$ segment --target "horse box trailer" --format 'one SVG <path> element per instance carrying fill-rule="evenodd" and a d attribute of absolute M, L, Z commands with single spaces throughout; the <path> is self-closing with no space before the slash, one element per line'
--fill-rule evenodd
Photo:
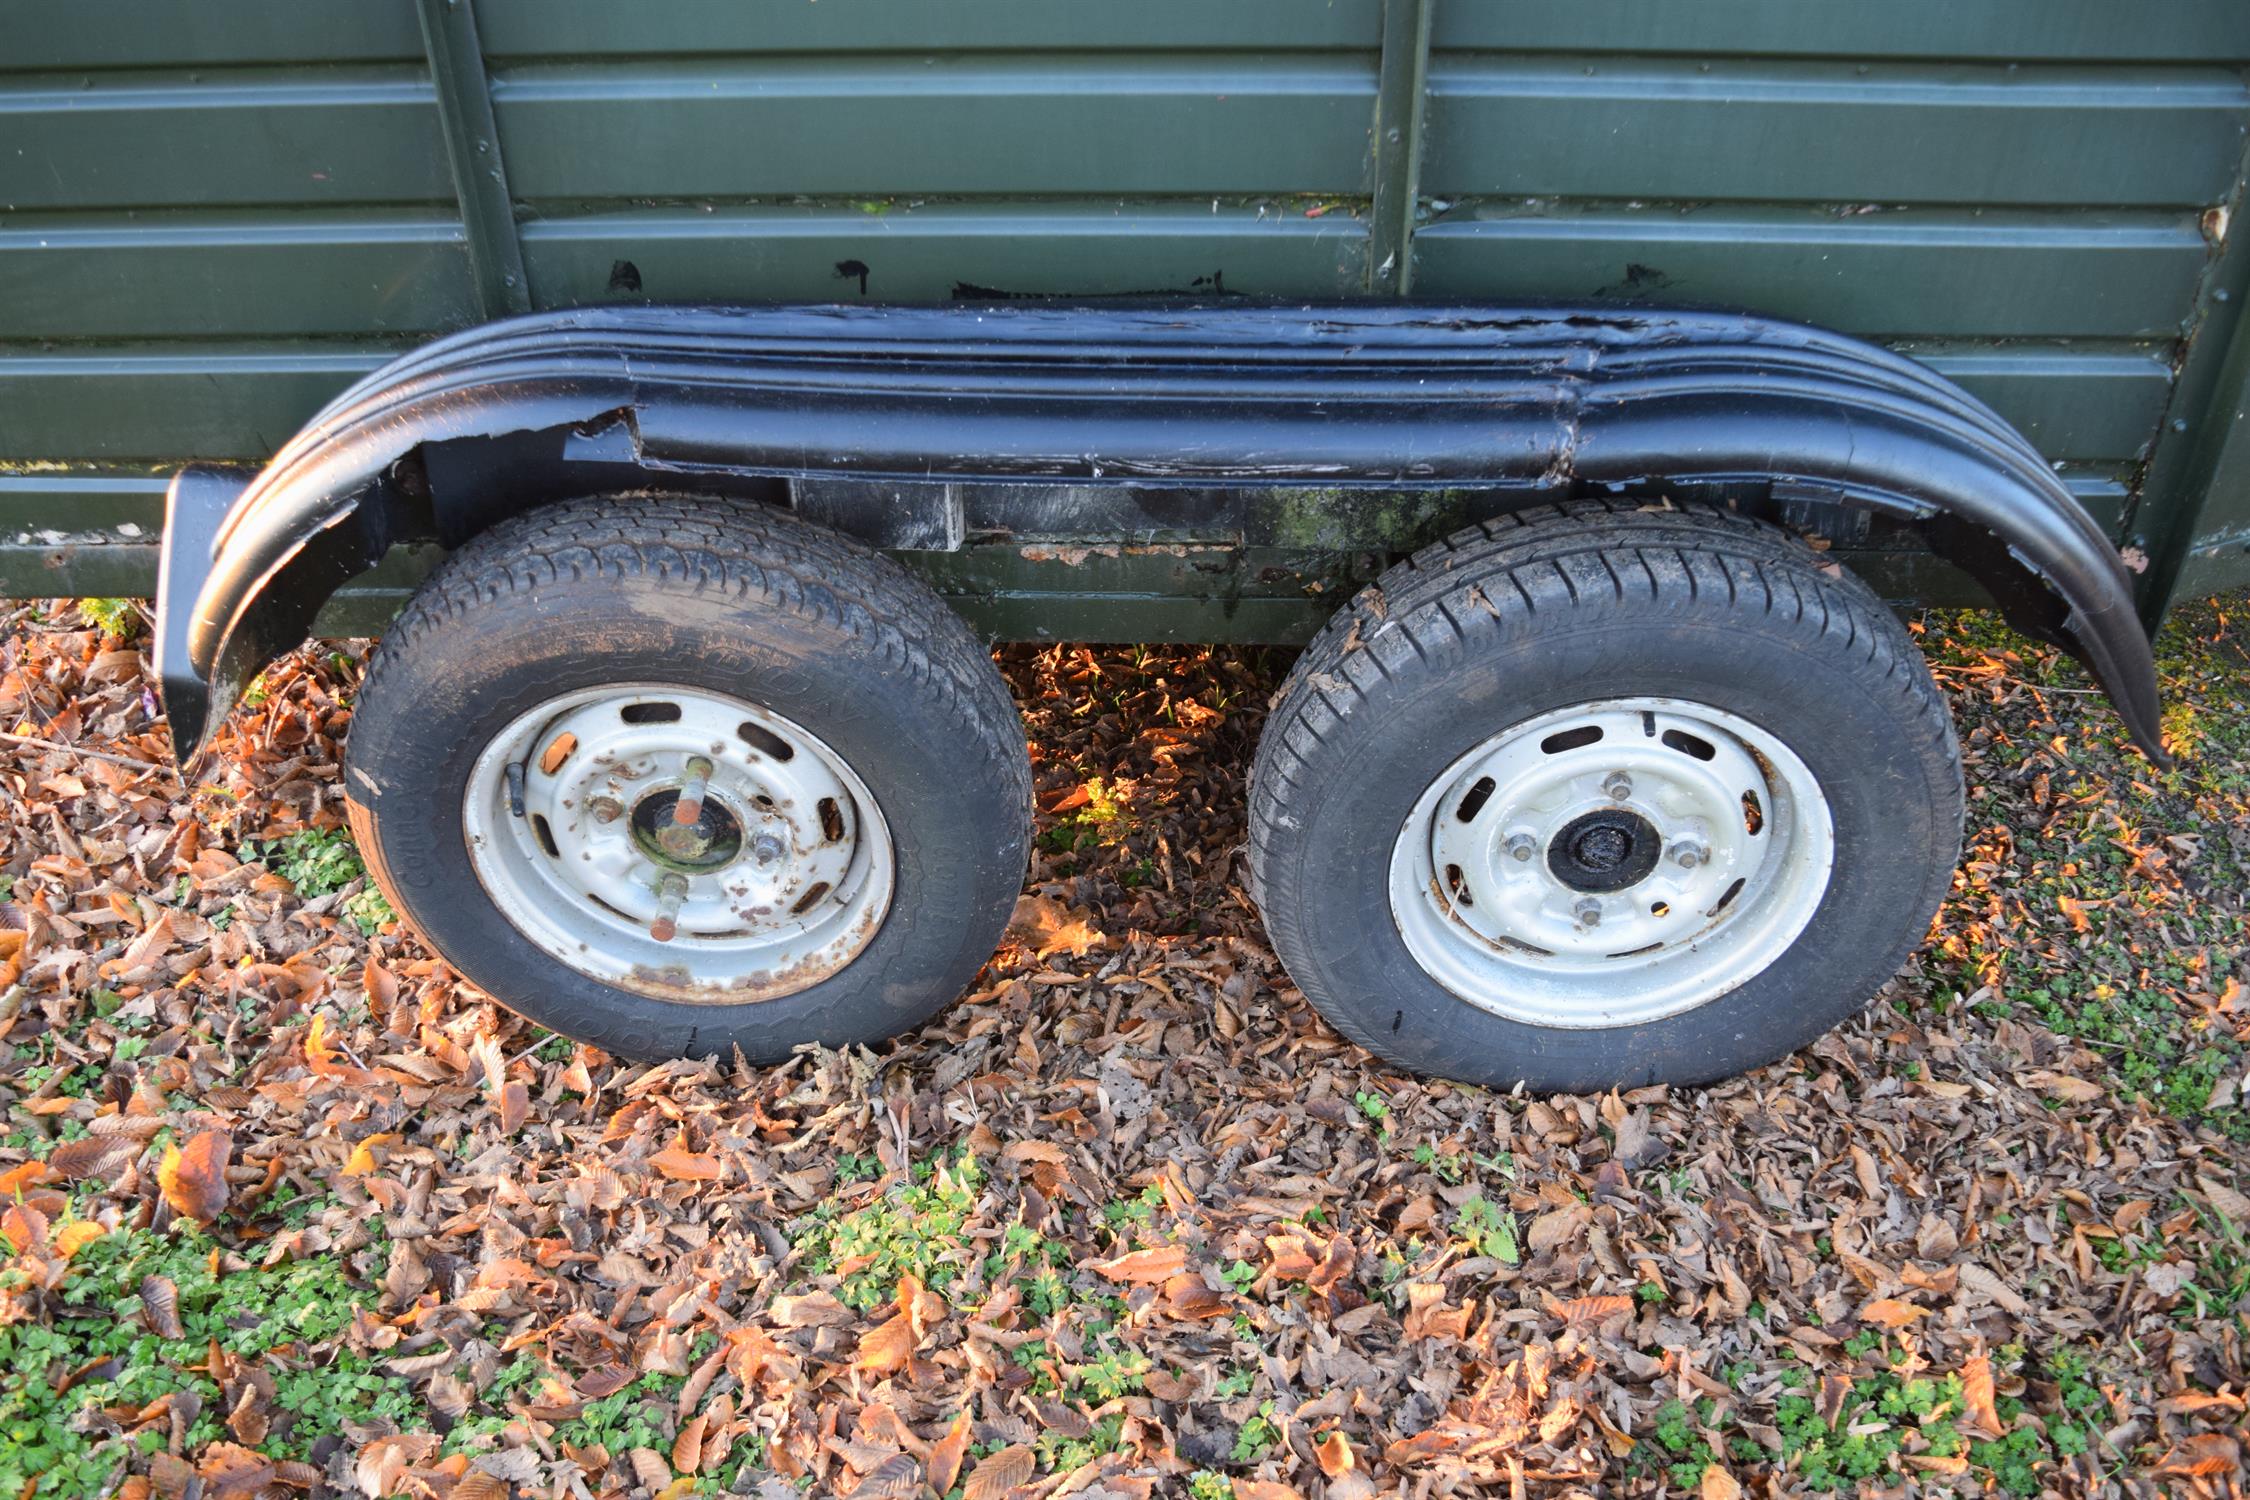
<path fill-rule="evenodd" d="M 383 633 L 357 702 L 344 776 L 355 837 L 392 903 L 471 980 L 544 1023 L 634 1057 L 871 1041 L 956 996 L 995 947 L 1025 871 L 1031 778 L 1020 721 L 984 646 L 1005 638 L 1301 644 L 1249 785 L 1251 887 L 1288 973 L 1342 1030 L 1405 1067 L 1541 1090 L 1716 1078 L 1795 1048 L 1859 1007 L 1922 936 L 1959 855 L 1963 785 L 1953 727 L 1893 604 L 1983 602 L 2080 658 L 2149 756 L 2165 761 L 2149 634 L 2179 596 L 2250 583 L 2250 253 L 2240 226 L 2250 122 L 2250 7 L 2237 0 L 1899 0 L 1873 7 L 1772 0 L 1140 0 L 756 0 L 0 0 L 0 583 L 12 595 L 158 594 L 158 664 L 174 745 L 196 755 L 261 667 L 311 634 Z"/>

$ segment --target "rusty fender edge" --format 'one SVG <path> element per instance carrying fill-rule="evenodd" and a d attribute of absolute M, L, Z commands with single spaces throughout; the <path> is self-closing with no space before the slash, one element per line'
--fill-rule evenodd
<path fill-rule="evenodd" d="M 503 320 L 437 341 L 364 378 L 323 410 L 243 489 L 238 473 L 191 468 L 175 481 L 160 600 L 161 672 L 175 746 L 186 758 L 202 749 L 250 676 L 301 640 L 326 597 L 397 540 L 433 534 L 449 544 L 540 498 L 480 483 L 432 484 L 445 455 L 483 455 L 456 475 L 579 462 L 643 485 L 693 488 L 770 476 L 1174 486 L 1515 487 L 1537 497 L 1654 481 L 1770 482 L 1779 496 L 1874 508 L 1917 523 L 1936 550 L 1973 572 L 2020 627 L 2069 646 L 2104 686 L 2144 752 L 2165 765 L 2152 654 L 2116 551 L 2032 447 L 1987 407 L 1923 366 L 1869 344 L 1798 325 L 1734 314 L 1653 310 L 1231 304 L 592 308 Z"/>

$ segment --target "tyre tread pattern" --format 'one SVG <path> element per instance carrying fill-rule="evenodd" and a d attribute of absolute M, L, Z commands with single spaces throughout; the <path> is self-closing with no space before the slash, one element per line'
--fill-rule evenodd
<path fill-rule="evenodd" d="M 939 692 L 967 735 L 983 738 L 982 727 L 1001 723 L 1020 736 L 1021 719 L 985 648 L 943 600 L 888 557 L 757 503 L 666 495 L 640 495 L 560 502 L 507 519 L 471 539 L 436 569 L 385 633 L 360 689 L 362 702 L 381 699 L 387 666 L 427 634 L 464 630 L 477 614 L 558 584 L 645 576 L 764 603 L 831 626 L 859 640 L 876 660 Z M 1000 756 L 1015 770 L 1027 811 L 1032 797 L 1028 762 L 1019 753 Z"/>

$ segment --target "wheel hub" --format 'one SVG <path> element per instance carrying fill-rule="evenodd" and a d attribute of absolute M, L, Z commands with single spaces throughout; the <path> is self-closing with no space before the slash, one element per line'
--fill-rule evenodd
<path fill-rule="evenodd" d="M 1831 816 L 1815 778 L 1780 738 L 1734 714 L 1682 700 L 1637 698 L 1599 701 L 1538 716 L 1484 740 L 1437 777 L 1409 813 L 1393 850 L 1389 883 L 1393 918 L 1413 958 L 1443 986 L 1482 1008 L 1542 1026 L 1597 1027 L 1637 1024 L 1704 1003 L 1737 987 L 1781 955 L 1809 921 L 1827 887 L 1833 857 Z"/>
<path fill-rule="evenodd" d="M 634 806 L 631 819 L 632 835 L 654 862 L 685 871 L 713 871 L 723 867 L 742 853 L 744 824 L 718 797 L 705 796 L 690 823 L 683 824 L 675 817 L 681 800 L 681 789 L 671 788 L 651 793 Z"/>
<path fill-rule="evenodd" d="M 1548 865 L 1555 878 L 1572 890 L 1605 893 L 1623 890 L 1641 881 L 1655 868 L 1661 853 L 1663 838 L 1647 819 L 1628 809 L 1599 809 L 1582 815 L 1564 827 L 1549 846 Z"/>

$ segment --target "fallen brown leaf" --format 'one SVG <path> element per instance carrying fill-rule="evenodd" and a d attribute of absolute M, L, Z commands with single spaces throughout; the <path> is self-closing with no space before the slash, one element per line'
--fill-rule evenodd
<path fill-rule="evenodd" d="M 963 1500 L 1000 1500 L 1012 1490 L 1031 1481 L 1035 1471 L 1035 1459 L 1031 1448 L 1021 1444 L 1011 1444 L 976 1462 L 965 1483 Z"/>
<path fill-rule="evenodd" d="M 223 1130 L 202 1130 L 191 1136 L 185 1145 L 168 1148 L 158 1169 L 159 1186 L 166 1201 L 181 1216 L 206 1224 L 216 1219 L 226 1206 L 231 1192 L 225 1175 L 232 1149 L 232 1137 Z"/>
<path fill-rule="evenodd" d="M 657 1152 L 649 1158 L 650 1164 L 665 1177 L 681 1181 L 708 1182 L 717 1181 L 723 1174 L 723 1164 L 718 1158 L 693 1152 L 679 1144 Z"/>
<path fill-rule="evenodd" d="M 1185 1269 L 1186 1255 L 1184 1248 L 1172 1245 L 1156 1248 L 1133 1251 L 1107 1261 L 1093 1263 L 1090 1268 L 1106 1278 L 1117 1282 L 1137 1284 L 1160 1284 L 1181 1273 Z"/>
<path fill-rule="evenodd" d="M 1862 1320 L 1895 1329 L 1903 1327 L 1927 1316 L 1928 1309 L 1901 1300 L 1884 1298 L 1871 1301 L 1862 1307 L 1859 1314 Z"/>

